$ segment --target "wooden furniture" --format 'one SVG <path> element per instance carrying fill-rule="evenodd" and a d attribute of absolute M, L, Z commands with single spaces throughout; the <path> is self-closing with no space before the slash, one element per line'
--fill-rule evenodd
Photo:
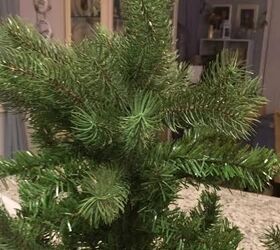
<path fill-rule="evenodd" d="M 246 65 L 249 69 L 250 69 L 253 64 L 254 42 L 253 40 L 245 39 L 226 39 L 219 38 L 215 39 L 201 39 L 200 42 L 200 56 L 205 57 L 213 57 L 215 56 L 223 50 L 227 49 L 228 50 L 237 52 L 240 58 Z"/>

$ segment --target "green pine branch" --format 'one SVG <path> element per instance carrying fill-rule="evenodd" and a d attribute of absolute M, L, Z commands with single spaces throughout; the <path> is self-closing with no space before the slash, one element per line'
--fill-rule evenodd
<path fill-rule="evenodd" d="M 0 160 L 0 178 L 3 178 L 14 175 L 20 177 L 24 179 L 31 179 L 29 180 L 35 179 L 45 170 L 52 170 L 61 164 L 73 164 L 79 161 L 71 155 L 70 148 L 61 146 L 56 148 L 46 148 L 36 153 L 28 152 L 18 152 L 14 154 L 12 159 L 4 160 Z"/>
<path fill-rule="evenodd" d="M 38 90 L 38 84 L 42 84 L 42 87 L 46 87 L 44 95 L 53 95 L 57 92 L 63 94 L 65 99 L 72 97 L 75 102 L 81 103 L 81 100 L 74 91 L 74 89 L 66 85 L 65 76 L 67 76 L 68 81 L 74 77 L 71 70 L 71 64 L 75 55 L 71 49 L 47 40 L 40 36 L 33 26 L 27 26 L 21 22 L 19 18 L 10 18 L 1 28 L 3 34 L 0 38 L 1 47 L 6 49 L 2 50 L 0 60 L 2 65 L 1 69 L 7 69 L 1 74 L 8 76 L 7 80 L 18 78 L 15 82 L 20 81 L 23 85 L 25 82 L 25 89 L 29 86 L 34 91 Z M 36 103 L 43 103 L 51 105 L 51 102 L 45 103 L 46 101 L 51 99 L 51 97 L 42 96 L 42 90 L 34 93 L 37 98 L 46 98 L 40 102 L 33 99 L 29 100 Z M 33 96 L 29 93 L 30 94 L 25 97 L 29 99 Z M 52 93 L 52 87 L 55 91 Z M 67 74 L 63 73 L 68 70 Z M 26 92 L 22 94 L 27 94 Z"/>
<path fill-rule="evenodd" d="M 108 146 L 112 143 L 114 131 L 111 131 L 112 129 L 113 116 L 111 116 L 111 124 L 108 124 L 109 120 L 101 119 L 92 109 L 88 112 L 84 111 L 80 109 L 72 114 L 72 121 L 74 134 L 76 138 L 86 145 L 92 148 L 96 147 L 97 148 L 103 145 L 102 147 Z"/>
<path fill-rule="evenodd" d="M 270 227 L 270 229 L 266 230 L 266 232 L 262 239 L 262 242 L 264 246 L 268 250 L 276 250 L 280 249 L 280 227 L 278 226 L 273 226 L 275 227 Z"/>
<path fill-rule="evenodd" d="M 88 174 L 88 176 L 82 180 L 82 185 L 81 187 L 82 191 L 86 196 L 79 207 L 79 214 L 89 222 L 90 226 L 97 228 L 104 224 L 109 225 L 120 216 L 120 214 L 124 212 L 125 206 L 127 202 L 129 192 L 129 188 L 123 179 L 122 173 L 116 169 L 112 168 L 107 168 L 103 167 L 98 169 L 93 172 Z"/>
<path fill-rule="evenodd" d="M 143 93 L 142 92 L 136 95 L 130 108 L 130 112 L 128 116 L 122 118 L 121 125 L 121 132 L 125 144 L 125 148 L 126 152 L 128 152 L 135 149 L 146 148 L 150 145 L 153 140 L 153 138 L 156 134 L 155 131 L 160 131 L 161 127 L 161 123 L 160 118 L 158 111 L 158 101 L 152 92 Z"/>
<path fill-rule="evenodd" d="M 179 94 L 170 96 L 169 104 L 166 107 L 167 111 L 166 120 L 167 125 L 175 132 L 178 128 L 184 128 L 189 127 L 205 129 L 210 128 L 226 135 L 238 139 L 247 138 L 251 132 L 251 126 L 257 119 L 261 108 L 265 103 L 265 99 L 259 95 L 259 83 L 258 79 L 252 78 L 250 74 L 242 67 L 237 59 L 237 55 L 233 55 L 225 52 L 218 57 L 217 61 L 213 63 L 203 77 L 200 83 L 185 89 Z"/>
<path fill-rule="evenodd" d="M 204 191 L 201 195 L 198 205 L 188 214 L 184 213 L 177 209 L 168 212 L 169 214 L 165 217 L 155 217 L 154 225 L 154 229 L 158 236 L 158 240 L 155 244 L 155 249 L 170 249 L 183 250 L 187 249 L 194 250 L 235 250 L 242 239 L 242 235 L 237 228 L 231 225 L 228 221 L 221 218 L 220 212 L 220 206 L 218 203 L 219 199 L 216 193 L 211 193 Z"/>
<path fill-rule="evenodd" d="M 122 72 L 119 64 L 122 59 L 122 55 L 118 52 L 123 46 L 124 41 L 117 36 L 118 35 L 113 36 L 99 26 L 94 34 L 94 39 L 86 39 L 79 44 L 74 46 L 74 51 L 77 56 L 75 62 L 77 66 L 74 70 L 76 76 L 82 76 L 82 78 L 77 81 L 85 83 L 82 89 L 88 89 L 83 94 L 89 98 L 86 99 L 94 100 L 94 105 L 101 105 L 105 108 L 107 104 L 112 108 L 112 103 L 123 110 L 127 105 L 127 90 L 123 84 L 123 74 L 120 73 L 116 74 L 111 74 L 116 71 Z"/>
<path fill-rule="evenodd" d="M 171 20 L 170 12 L 171 2 L 164 0 L 165 1 L 156 0 L 152 2 L 147 0 L 133 1 L 126 0 L 123 4 L 124 8 L 125 22 L 125 32 L 127 41 L 126 46 L 121 50 L 124 60 L 120 61 L 123 70 L 122 72 L 125 80 L 130 84 L 132 88 L 152 89 L 156 83 L 150 78 L 154 79 L 156 75 L 161 75 L 165 66 L 167 66 L 165 58 L 169 57 L 168 53 L 171 48 Z M 156 8 L 152 6 L 157 6 Z"/>
<path fill-rule="evenodd" d="M 170 165 L 176 167 L 175 176 L 180 177 L 186 177 L 195 179 L 201 182 L 216 184 L 229 183 L 233 186 L 241 188 L 250 188 L 256 191 L 262 191 L 265 186 L 269 185 L 272 176 L 276 175 L 279 171 L 278 164 L 279 160 L 272 150 L 264 148 L 252 148 L 248 146 L 236 143 L 228 138 L 219 139 L 219 135 L 216 134 L 215 137 L 208 138 L 203 136 L 195 135 L 190 137 L 186 135 L 186 141 L 179 142 L 174 145 L 168 161 Z"/>
<path fill-rule="evenodd" d="M 38 172 L 43 169 L 47 166 L 53 165 L 52 159 L 48 159 L 46 158 L 42 155 L 36 155 L 30 152 L 21 152 L 14 155 L 14 159 L 6 160 L 1 160 L 0 163 L 0 174 L 1 178 L 6 178 L 6 177 L 15 175 L 23 177 L 27 177 L 28 175 L 32 175 L 33 170 L 34 172 Z"/>
<path fill-rule="evenodd" d="M 168 183 L 176 182 L 176 180 L 186 180 L 191 182 L 194 180 L 208 184 L 214 185 L 229 184 L 233 187 L 244 188 L 249 188 L 256 191 L 262 191 L 269 183 L 271 177 L 279 173 L 278 164 L 279 160 L 272 150 L 264 148 L 251 148 L 250 146 L 237 143 L 228 137 L 212 132 L 208 133 L 204 131 L 203 133 L 189 131 L 184 138 L 174 143 L 158 145 L 147 153 L 149 161 L 143 162 L 147 169 L 147 180 L 152 174 L 154 169 L 160 170 L 160 173 L 164 173 L 167 168 L 172 178 L 165 180 Z M 151 165 L 151 169 L 146 167 Z"/>
<path fill-rule="evenodd" d="M 50 250 L 54 248 L 48 247 L 44 247 L 36 241 L 36 234 L 35 230 L 30 227 L 30 225 L 24 224 L 19 221 L 20 220 L 15 220 L 9 217 L 1 208 L 0 211 L 0 249 L 7 250 Z"/>
<path fill-rule="evenodd" d="M 36 29 L 33 25 L 29 24 L 23 23 L 20 17 L 9 17 L 5 24 L 0 27 L 1 33 L 1 38 L 0 43 L 1 47 L 9 47 L 13 49 L 23 50 L 27 51 L 31 53 L 35 53 L 39 56 L 43 56 L 44 58 L 48 58 L 55 62 L 60 63 L 70 62 L 72 53 L 70 47 L 65 47 L 60 43 L 51 41 L 39 35 Z"/>

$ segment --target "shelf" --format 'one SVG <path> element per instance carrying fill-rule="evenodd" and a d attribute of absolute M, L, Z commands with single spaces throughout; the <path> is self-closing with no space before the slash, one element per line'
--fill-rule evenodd
<path fill-rule="evenodd" d="M 231 39 L 216 38 L 212 39 L 204 38 L 205 39 L 201 39 L 201 41 L 210 42 L 251 42 L 254 40 L 246 39 L 233 39 L 229 38 Z"/>
<path fill-rule="evenodd" d="M 249 69 L 253 64 L 254 41 L 249 39 L 227 39 L 219 38 L 209 39 L 205 38 L 200 40 L 200 55 L 206 57 L 212 57 L 218 54 L 223 50 L 225 49 L 230 50 L 237 51 L 240 56 L 240 59 L 245 61 L 245 63 Z"/>
<path fill-rule="evenodd" d="M 81 18 L 87 18 L 100 19 L 100 16 L 71 16 L 72 19 Z"/>

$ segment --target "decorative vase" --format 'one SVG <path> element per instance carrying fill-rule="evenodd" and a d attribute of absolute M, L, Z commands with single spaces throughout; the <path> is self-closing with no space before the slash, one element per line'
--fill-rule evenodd
<path fill-rule="evenodd" d="M 208 39 L 213 39 L 214 33 L 214 26 L 212 25 L 210 25 L 208 29 Z"/>
<path fill-rule="evenodd" d="M 222 26 L 222 38 L 225 39 L 230 39 L 231 27 L 230 23 L 228 22 L 230 21 L 224 21 L 223 25 Z"/>

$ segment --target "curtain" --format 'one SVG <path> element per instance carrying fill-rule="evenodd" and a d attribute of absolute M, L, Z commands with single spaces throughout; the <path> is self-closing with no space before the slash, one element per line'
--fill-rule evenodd
<path fill-rule="evenodd" d="M 18 15 L 19 13 L 19 0 L 0 0 L 0 17 L 3 18 L 4 18 L 10 15 Z"/>
<path fill-rule="evenodd" d="M 178 42 L 177 46 L 179 53 L 179 59 L 182 61 L 190 61 L 193 57 L 199 53 L 199 44 L 201 13 L 203 8 L 205 4 L 205 0 L 179 0 L 178 23 Z"/>
<path fill-rule="evenodd" d="M 4 148 L 3 152 L 5 157 L 11 157 L 14 152 L 19 151 L 27 150 L 27 137 L 24 119 L 22 114 L 14 113 L 12 111 L 8 111 L 8 108 L 5 108 L 6 111 L 0 113 L 1 117 L 4 121 L 3 122 L 3 130 L 4 138 L 1 138 L 2 141 L 4 141 Z M 18 15 L 19 13 L 19 0 L 0 0 L 0 18 L 3 19 L 9 16 Z"/>
<path fill-rule="evenodd" d="M 25 123 L 24 120 L 24 116 L 21 114 L 14 113 L 9 111 L 5 111 L 4 114 L 4 156 L 7 157 L 11 157 L 15 151 L 26 151 L 28 148 L 26 129 Z"/>

